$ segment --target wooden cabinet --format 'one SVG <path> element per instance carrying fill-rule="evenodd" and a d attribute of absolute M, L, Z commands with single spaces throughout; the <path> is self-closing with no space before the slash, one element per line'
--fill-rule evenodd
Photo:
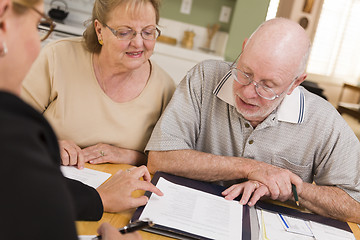
<path fill-rule="evenodd" d="M 348 114 L 356 118 L 360 121 L 360 87 L 344 83 L 341 91 L 338 103 L 337 110 L 338 110 L 340 114 Z"/>

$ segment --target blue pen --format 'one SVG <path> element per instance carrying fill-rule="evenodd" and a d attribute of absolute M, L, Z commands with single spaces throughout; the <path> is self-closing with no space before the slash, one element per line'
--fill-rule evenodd
<path fill-rule="evenodd" d="M 287 223 L 281 214 L 279 212 L 279 215 L 284 224 L 285 224 L 286 228 L 290 228 L 289 227 Z"/>

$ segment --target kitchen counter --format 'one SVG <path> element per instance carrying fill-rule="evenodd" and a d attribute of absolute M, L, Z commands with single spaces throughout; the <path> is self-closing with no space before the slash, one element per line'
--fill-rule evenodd
<path fill-rule="evenodd" d="M 66 21 L 61 23 L 55 21 L 56 27 L 55 26 L 55 31 L 56 31 L 64 33 L 68 33 L 77 36 L 81 36 L 86 28 L 85 27 L 85 26 L 76 22 Z"/>
<path fill-rule="evenodd" d="M 198 63 L 204 60 L 211 59 L 224 60 L 224 57 L 209 53 L 206 53 L 203 51 L 195 48 L 191 50 L 184 48 L 179 45 L 172 45 L 164 43 L 157 42 L 155 46 L 154 52 L 151 59 L 155 62 L 160 66 L 166 71 L 168 72 L 170 76 L 174 79 L 175 83 L 178 84 L 192 67 Z"/>
<path fill-rule="evenodd" d="M 181 47 L 180 44 L 174 45 L 167 44 L 165 43 L 157 42 L 155 46 L 155 52 L 170 56 L 173 56 L 182 59 L 191 60 L 189 61 L 199 62 L 206 59 L 218 59 L 223 60 L 224 58 L 215 54 L 210 53 L 206 53 L 206 52 L 199 49 L 193 48 L 194 49 L 189 49 Z"/>

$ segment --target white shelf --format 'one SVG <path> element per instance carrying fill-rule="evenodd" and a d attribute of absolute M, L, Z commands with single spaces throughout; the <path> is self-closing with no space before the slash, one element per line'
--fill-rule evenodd
<path fill-rule="evenodd" d="M 181 47 L 178 45 L 172 45 L 164 43 L 158 42 L 157 41 L 154 51 L 157 53 L 186 60 L 194 62 L 198 62 L 202 61 L 206 59 L 217 59 L 221 60 L 225 59 L 221 56 L 220 56 L 202 51 L 199 49 L 193 48 L 195 49 L 188 49 Z"/>
<path fill-rule="evenodd" d="M 204 60 L 211 59 L 224 60 L 223 56 L 218 56 L 213 54 L 205 53 L 199 50 L 191 50 L 183 48 L 177 45 L 175 46 L 159 42 L 157 42 L 155 46 L 154 52 L 151 58 L 154 61 L 166 71 L 167 71 L 177 85 L 183 78 L 186 74 L 188 70 L 189 70 L 198 63 Z"/>

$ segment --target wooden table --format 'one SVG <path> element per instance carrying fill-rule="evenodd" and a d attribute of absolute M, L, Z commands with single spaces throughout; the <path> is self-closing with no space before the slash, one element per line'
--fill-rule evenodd
<path fill-rule="evenodd" d="M 77 230 L 79 235 L 96 235 L 98 227 L 104 222 L 109 222 L 113 226 L 119 228 L 125 226 L 130 220 L 135 210 L 136 209 L 132 209 L 125 212 L 119 213 L 104 213 L 102 219 L 96 222 L 84 221 L 77 221 L 76 224 Z M 96 165 L 86 164 L 85 167 L 109 173 L 114 174 L 119 170 L 125 170 L 132 167 L 132 166 L 124 164 L 104 164 Z M 174 238 L 171 238 L 155 234 L 149 233 L 143 231 L 139 231 L 144 240 L 168 240 Z M 356 223 L 348 223 L 354 234 L 357 240 L 360 240 L 360 230 Z M 134 197 L 140 196 L 144 194 L 144 191 L 139 190 L 134 192 Z"/>

